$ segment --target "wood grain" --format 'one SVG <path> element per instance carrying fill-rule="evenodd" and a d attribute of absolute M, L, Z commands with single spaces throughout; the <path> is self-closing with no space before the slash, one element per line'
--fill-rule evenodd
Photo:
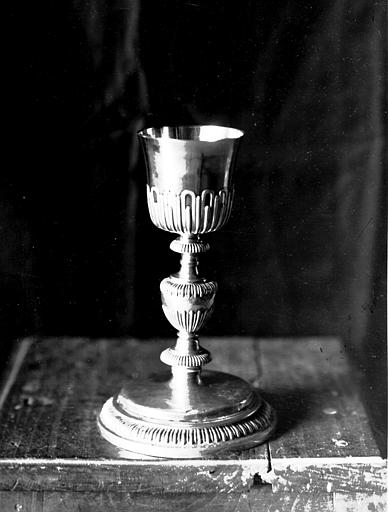
<path fill-rule="evenodd" d="M 331 492 L 335 491 L 352 493 L 361 492 L 383 494 L 386 490 L 386 483 L 387 473 L 386 462 L 378 458 L 356 458 L 342 459 L 336 458 L 319 460 L 315 459 L 304 459 L 272 460 L 273 469 L 262 477 L 264 482 L 271 484 L 274 492 L 282 491 L 293 492 Z"/>
<path fill-rule="evenodd" d="M 227 453 L 199 461 L 172 461 L 142 458 L 116 449 L 101 439 L 96 428 L 96 418 L 104 401 L 121 388 L 123 382 L 160 370 L 159 354 L 172 340 L 139 341 L 134 339 L 110 340 L 90 340 L 78 338 L 52 338 L 38 340 L 32 345 L 0 413 L 1 430 L 0 447 L 0 490 L 21 493 L 27 491 L 55 496 L 68 492 L 130 495 L 167 493 L 173 495 L 215 493 L 251 493 L 259 488 L 269 489 L 277 494 L 301 492 L 307 495 L 324 494 L 360 492 L 381 497 L 385 491 L 386 463 L 381 458 L 368 423 L 368 419 L 358 393 L 358 378 L 349 364 L 345 351 L 337 339 L 260 340 L 250 338 L 207 338 L 202 344 L 213 352 L 214 358 L 211 368 L 236 374 L 251 382 L 276 406 L 280 425 L 271 443 L 253 449 Z M 293 509 L 297 510 L 302 499 L 298 497 Z"/>
<path fill-rule="evenodd" d="M 16 511 L 15 504 L 23 505 L 21 511 L 36 512 L 134 512 L 142 511 L 175 512 L 191 511 L 202 512 L 247 512 L 258 510 L 269 512 L 288 510 L 303 512 L 310 510 L 316 512 L 334 512 L 333 500 L 332 495 L 303 495 L 283 493 L 275 504 L 270 488 L 264 488 L 251 492 L 222 494 L 214 493 L 199 494 L 195 493 L 171 494 L 166 493 L 153 495 L 147 494 L 114 493 L 108 492 L 66 493 L 60 492 L 8 493 L 0 492 L 0 504 L 4 512 Z"/>
<path fill-rule="evenodd" d="M 366 412 L 360 398 L 357 371 L 350 366 L 345 347 L 335 338 L 318 338 L 288 340 L 276 339 L 269 341 L 264 339 L 256 346 L 262 370 L 258 385 L 268 393 L 268 398 L 278 411 L 279 419 L 278 435 L 271 442 L 271 450 L 272 458 L 361 457 L 380 456 L 379 450 L 373 437 Z"/>
<path fill-rule="evenodd" d="M 0 492 L 0 509 L 4 512 L 16 512 L 19 505 L 19 512 L 130 512 L 147 512 L 151 511 L 166 512 L 251 512 L 255 511 L 276 512 L 305 512 L 309 511 L 320 512 L 386 512 L 386 501 L 383 496 L 355 493 L 350 494 L 336 493 L 296 493 L 284 492 L 274 495 L 268 485 L 260 488 L 255 488 L 247 492 L 222 494 L 218 493 L 185 493 L 179 494 L 159 493 L 151 495 L 146 493 L 133 495 L 127 492 L 118 493 L 106 492 L 88 492 L 80 493 L 58 492 Z"/>
<path fill-rule="evenodd" d="M 50 463 L 38 460 L 33 463 L 20 464 L 15 461 L 4 460 L 0 465 L 0 490 L 21 491 L 25 490 L 34 491 L 48 490 L 53 491 L 71 491 L 75 492 L 100 491 L 140 493 L 145 492 L 153 493 L 160 492 L 176 493 L 187 492 L 239 492 L 254 485 L 255 479 L 266 472 L 265 461 L 257 462 L 250 464 L 246 462 L 227 464 L 221 462 L 196 463 L 192 461 L 187 461 L 183 464 L 160 462 L 149 462 L 141 461 L 125 464 L 113 460 L 111 464 L 104 463 L 94 464 L 87 461 L 77 464 L 70 464 L 63 460 L 54 460 Z"/>
<path fill-rule="evenodd" d="M 38 342 L 34 345 L 2 414 L 3 434 L 0 443 L 2 458 L 70 458 L 93 459 L 118 457 L 116 450 L 102 440 L 96 429 L 96 418 L 104 401 L 119 390 L 123 384 L 144 375 L 166 369 L 159 359 L 161 349 L 171 344 L 171 340 L 142 342 L 134 340 L 100 340 L 92 342 L 82 339 L 48 339 Z M 225 356 L 217 368 L 253 378 L 258 375 L 251 340 L 241 340 L 238 356 L 229 360 Z M 219 340 L 207 340 L 215 354 L 231 342 L 226 339 L 221 344 Z M 227 455 L 227 458 L 252 458 L 251 454 L 241 452 Z M 266 458 L 265 450 L 261 447 L 252 451 L 255 458 Z"/>

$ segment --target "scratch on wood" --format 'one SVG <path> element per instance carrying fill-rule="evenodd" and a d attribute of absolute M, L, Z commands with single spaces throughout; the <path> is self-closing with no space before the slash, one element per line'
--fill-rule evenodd
<path fill-rule="evenodd" d="M 30 347 L 34 340 L 33 338 L 25 338 L 19 345 L 17 350 L 13 356 L 12 361 L 10 365 L 10 370 L 7 377 L 5 382 L 1 389 L 0 398 L 0 412 L 16 379 L 18 375 L 20 369 L 28 352 Z"/>
<path fill-rule="evenodd" d="M 17 487 L 19 483 L 19 479 L 16 479 L 15 483 L 13 485 L 10 490 L 12 491 L 16 490 Z"/>

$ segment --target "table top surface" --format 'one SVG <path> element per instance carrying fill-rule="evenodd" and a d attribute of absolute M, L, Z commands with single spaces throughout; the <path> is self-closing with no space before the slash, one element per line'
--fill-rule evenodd
<path fill-rule="evenodd" d="M 147 485 L 158 490 L 162 479 L 164 490 L 170 485 L 176 489 L 183 469 L 187 478 L 194 479 L 200 492 L 209 484 L 233 490 L 258 478 L 265 482 L 291 489 L 303 486 L 328 485 L 357 488 L 383 489 L 385 465 L 375 441 L 358 390 L 358 376 L 350 364 L 343 346 L 337 338 L 271 339 L 239 338 L 202 338 L 202 345 L 211 351 L 214 359 L 208 367 L 240 376 L 251 383 L 277 409 L 278 429 L 269 443 L 250 449 L 226 453 L 200 460 L 152 460 L 120 451 L 102 439 L 97 431 L 96 418 L 105 400 L 116 393 L 125 381 L 166 368 L 158 361 L 161 350 L 171 344 L 171 340 L 108 339 L 91 340 L 82 338 L 28 338 L 19 342 L 0 396 L 0 420 L 1 428 L 0 451 L 0 489 L 6 489 L 15 484 L 11 473 L 17 468 L 22 472 L 18 485 L 57 490 L 69 486 L 90 489 L 97 484 L 122 489 L 122 474 L 131 471 L 129 486 Z"/>

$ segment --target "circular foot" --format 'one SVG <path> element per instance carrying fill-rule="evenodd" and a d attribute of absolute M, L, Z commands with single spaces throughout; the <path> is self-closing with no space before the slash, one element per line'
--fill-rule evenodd
<path fill-rule="evenodd" d="M 125 450 L 150 456 L 173 458 L 201 458 L 220 451 L 247 448 L 263 443 L 273 432 L 275 425 L 275 414 L 271 406 L 254 392 L 252 387 L 240 378 L 220 372 L 204 371 L 196 382 L 191 381 L 185 389 L 175 387 L 170 374 L 162 374 L 151 377 L 145 381 L 133 381 L 117 395 L 106 402 L 101 411 L 98 421 L 98 426 L 103 437 L 113 444 Z"/>

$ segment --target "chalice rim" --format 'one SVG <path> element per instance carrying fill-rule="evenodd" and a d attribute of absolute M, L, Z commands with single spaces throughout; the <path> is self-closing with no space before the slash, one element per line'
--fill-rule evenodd
<path fill-rule="evenodd" d="M 138 136 L 145 139 L 153 139 L 157 140 L 161 139 L 178 141 L 183 142 L 192 142 L 211 143 L 220 142 L 224 140 L 238 140 L 244 136 L 244 131 L 231 126 L 221 125 L 210 123 L 208 124 L 188 124 L 158 125 L 146 127 L 137 132 Z M 203 128 L 212 128 L 222 130 L 229 134 L 214 140 L 202 140 L 198 138 L 192 138 L 168 136 L 168 137 L 160 135 L 160 136 L 152 134 L 152 132 L 169 130 L 181 130 L 200 129 Z"/>

